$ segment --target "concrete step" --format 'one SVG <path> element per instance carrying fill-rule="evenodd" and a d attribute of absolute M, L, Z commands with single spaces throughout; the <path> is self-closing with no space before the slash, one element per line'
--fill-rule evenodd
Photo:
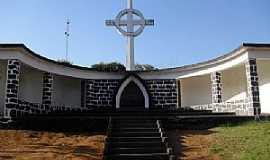
<path fill-rule="evenodd" d="M 160 137 L 161 135 L 161 133 L 157 132 L 111 132 L 113 133 L 109 134 L 109 137 Z"/>
<path fill-rule="evenodd" d="M 157 132 L 161 131 L 157 128 L 112 128 L 111 131 L 112 133 L 117 132 Z"/>
<path fill-rule="evenodd" d="M 163 147 L 164 145 L 165 144 L 159 141 L 154 142 L 156 141 L 153 142 L 112 142 L 108 143 L 108 146 L 114 148 L 114 147 L 125 148 L 140 147 Z"/>
<path fill-rule="evenodd" d="M 130 119 L 126 119 L 113 119 L 111 125 L 108 136 L 106 140 L 106 149 L 104 153 L 104 159 L 113 160 L 122 160 L 120 159 L 127 160 L 156 160 L 161 159 L 172 160 L 171 151 L 166 147 L 167 137 L 164 137 L 162 130 L 158 127 L 157 120 L 153 119 L 144 119 L 136 118 Z"/>
<path fill-rule="evenodd" d="M 147 119 L 121 119 L 117 120 L 113 120 L 112 123 L 156 123 L 157 120 Z"/>
<path fill-rule="evenodd" d="M 167 149 L 164 147 L 153 147 L 149 148 L 143 147 L 141 148 L 109 148 L 107 152 L 110 154 L 143 154 L 160 153 L 167 153 Z"/>
<path fill-rule="evenodd" d="M 163 142 L 168 138 L 162 137 L 163 138 L 159 137 L 108 137 L 107 140 L 109 142 L 139 142 L 137 143 L 144 142 Z"/>
<path fill-rule="evenodd" d="M 174 157 L 166 153 L 154 153 L 150 154 L 118 154 L 107 156 L 104 157 L 104 160 L 174 160 Z"/>
<path fill-rule="evenodd" d="M 157 124 L 155 123 L 114 123 L 116 124 L 112 124 L 113 128 L 157 128 Z"/>

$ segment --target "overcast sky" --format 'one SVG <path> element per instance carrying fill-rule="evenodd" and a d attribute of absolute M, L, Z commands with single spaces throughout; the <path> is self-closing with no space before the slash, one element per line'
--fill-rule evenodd
<path fill-rule="evenodd" d="M 154 18 L 156 23 L 154 27 L 147 27 L 141 36 L 135 39 L 135 54 L 136 62 L 152 64 L 157 67 L 172 67 L 195 63 L 213 58 L 224 54 L 240 46 L 242 42 L 259 42 L 270 43 L 270 0 L 134 0 L 134 8 L 138 9 L 144 14 L 145 18 Z M 118 12 L 126 7 L 126 0 L 20 0 L 0 0 L 0 43 L 23 43 L 32 50 L 41 55 L 55 60 L 65 58 L 65 22 L 67 18 L 71 18 L 71 25 L 70 48 L 69 59 L 75 64 L 87 66 L 103 61 L 105 62 L 114 61 L 125 63 L 126 43 L 126 39 L 120 35 L 114 28 L 105 26 L 104 21 L 107 19 L 114 19 Z"/>

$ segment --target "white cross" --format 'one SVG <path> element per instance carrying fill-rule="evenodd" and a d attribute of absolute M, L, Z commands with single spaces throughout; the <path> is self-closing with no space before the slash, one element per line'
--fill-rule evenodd
<path fill-rule="evenodd" d="M 132 0 L 128 0 L 128 9 L 122 10 L 117 16 L 115 20 L 106 20 L 106 25 L 109 26 L 115 26 L 119 32 L 123 35 L 127 37 L 128 41 L 127 53 L 126 62 L 126 67 L 128 71 L 132 71 L 135 70 L 134 53 L 134 38 L 142 33 L 146 25 L 147 26 L 153 26 L 154 24 L 154 20 L 150 19 L 151 20 L 145 20 L 143 15 L 139 10 L 133 9 Z M 134 19 L 134 15 L 140 18 L 141 19 Z M 122 20 L 122 16 L 123 17 L 126 16 L 128 17 L 124 20 Z M 135 30 L 136 25 L 137 26 L 139 26 L 139 28 Z M 122 28 L 122 27 L 126 27 L 126 30 Z"/>

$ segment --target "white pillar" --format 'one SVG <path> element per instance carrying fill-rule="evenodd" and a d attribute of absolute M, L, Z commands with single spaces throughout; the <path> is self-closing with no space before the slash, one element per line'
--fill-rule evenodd
<path fill-rule="evenodd" d="M 133 3 L 132 0 L 128 0 L 128 6 L 126 6 L 130 9 L 134 8 L 133 7 Z"/>
<path fill-rule="evenodd" d="M 127 51 L 126 64 L 126 69 L 129 71 L 135 70 L 134 53 L 134 37 L 130 35 L 127 37 L 128 45 Z M 127 24 L 127 32 L 132 33 L 130 32 L 134 32 L 134 27 L 132 23 L 133 18 L 133 14 L 132 13 L 128 13 L 127 17 L 127 21 L 129 21 L 131 22 Z M 132 1 L 133 0 L 128 0 L 128 9 L 132 9 L 133 8 Z"/>
<path fill-rule="evenodd" d="M 127 68 L 125 68 L 129 71 L 135 70 L 134 54 L 134 37 L 130 36 L 128 38 L 128 50 L 127 48 L 128 52 L 127 50 L 126 64 Z"/>

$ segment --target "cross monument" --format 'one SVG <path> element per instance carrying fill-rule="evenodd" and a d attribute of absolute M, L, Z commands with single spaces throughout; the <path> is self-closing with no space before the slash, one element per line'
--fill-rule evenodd
<path fill-rule="evenodd" d="M 142 33 L 146 25 L 147 26 L 153 26 L 155 21 L 151 19 L 147 20 L 146 20 L 143 15 L 139 10 L 133 9 L 133 5 L 132 0 L 128 0 L 128 4 L 127 9 L 122 10 L 116 17 L 115 20 L 106 20 L 106 25 L 109 26 L 115 26 L 120 33 L 121 34 L 126 37 L 127 37 L 127 46 L 126 65 L 126 69 L 129 71 L 133 71 L 135 70 L 134 51 L 134 38 Z"/>

